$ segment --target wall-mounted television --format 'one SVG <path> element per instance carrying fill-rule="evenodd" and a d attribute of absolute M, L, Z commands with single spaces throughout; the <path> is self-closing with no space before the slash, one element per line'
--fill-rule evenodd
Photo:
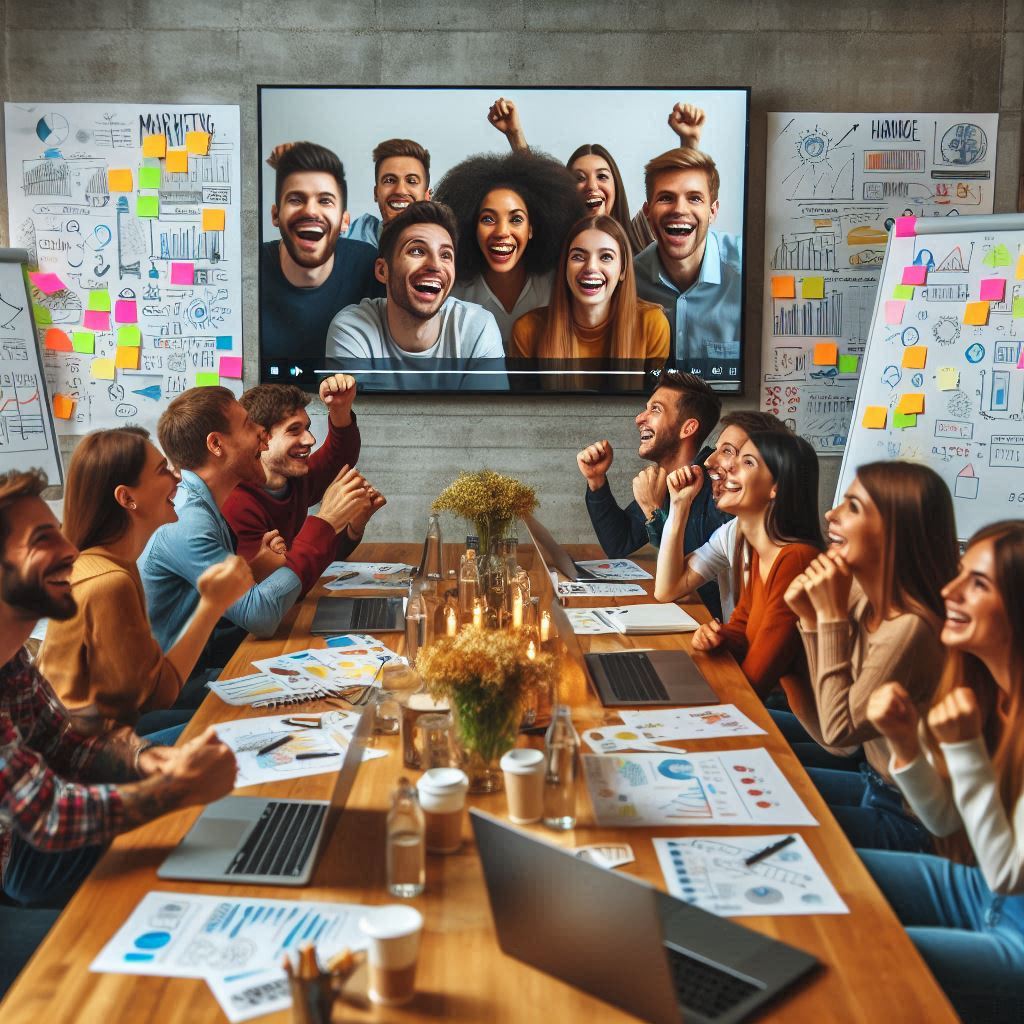
<path fill-rule="evenodd" d="M 749 92 L 747 88 L 317 87 L 259 86 L 260 216 L 260 380 L 296 383 L 312 391 L 319 374 L 352 372 L 363 391 L 438 393 L 644 393 L 653 370 L 670 367 L 700 375 L 721 392 L 742 393 Z"/>

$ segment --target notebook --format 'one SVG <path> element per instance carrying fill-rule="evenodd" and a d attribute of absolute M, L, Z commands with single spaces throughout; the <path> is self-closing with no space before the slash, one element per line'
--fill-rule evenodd
<path fill-rule="evenodd" d="M 655 635 L 691 632 L 697 630 L 699 623 L 676 604 L 651 603 L 619 606 L 591 610 L 594 615 L 620 633 L 627 635 Z"/>

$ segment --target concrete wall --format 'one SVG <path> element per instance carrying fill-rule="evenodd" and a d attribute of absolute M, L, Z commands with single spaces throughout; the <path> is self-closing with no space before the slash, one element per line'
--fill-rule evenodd
<path fill-rule="evenodd" d="M 4 100 L 216 102 L 242 106 L 244 267 L 247 382 L 253 382 L 256 362 L 257 83 L 331 84 L 612 85 L 671 86 L 679 82 L 752 86 L 746 369 L 749 397 L 726 403 L 733 407 L 754 406 L 759 369 L 766 110 L 885 110 L 1000 111 L 996 211 L 1016 209 L 1024 96 L 1024 0 L 935 0 L 898 5 L 890 0 L 718 0 L 714 3 L 641 0 L 511 0 L 501 7 L 490 0 L 216 0 L 0 0 L 4 44 L 0 58 L 0 91 Z M 419 537 L 429 499 L 461 468 L 491 467 L 523 476 L 542 494 L 542 514 L 563 540 L 591 540 L 573 455 L 584 443 L 607 436 L 617 449 L 612 486 L 624 501 L 636 469 L 635 400 L 570 398 L 448 399 L 366 397 L 358 403 L 364 441 L 361 467 L 391 500 L 375 521 L 375 535 L 383 539 Z M 838 474 L 838 459 L 823 459 L 821 497 L 828 503 Z M 1 189 L 0 232 L 6 238 L 6 191 Z"/>

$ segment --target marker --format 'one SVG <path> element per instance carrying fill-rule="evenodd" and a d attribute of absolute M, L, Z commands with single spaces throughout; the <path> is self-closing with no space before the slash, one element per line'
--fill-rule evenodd
<path fill-rule="evenodd" d="M 303 760 L 328 757 L 340 756 L 339 752 L 335 751 L 333 752 L 319 752 L 301 753 L 295 756 L 295 760 Z"/>
<path fill-rule="evenodd" d="M 257 756 L 262 756 L 286 744 L 291 738 L 291 734 L 287 734 L 265 746 L 257 751 Z"/>
<path fill-rule="evenodd" d="M 744 859 L 744 864 L 749 867 L 772 855 L 795 842 L 796 836 L 790 835 L 775 843 L 774 843 Z"/>

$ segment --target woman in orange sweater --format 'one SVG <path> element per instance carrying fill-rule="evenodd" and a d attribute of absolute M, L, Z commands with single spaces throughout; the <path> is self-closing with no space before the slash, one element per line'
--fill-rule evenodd
<path fill-rule="evenodd" d="M 807 672 L 795 614 L 785 603 L 785 593 L 796 576 L 803 572 L 824 547 L 817 509 L 818 462 L 812 447 L 803 439 L 793 434 L 754 432 L 741 450 L 725 477 L 717 508 L 735 515 L 742 544 L 749 554 L 749 577 L 737 585 L 741 596 L 729 621 L 724 625 L 715 620 L 701 626 L 693 636 L 692 649 L 705 653 L 726 649 L 736 658 L 753 688 L 764 698 L 778 685 L 781 676 Z M 676 493 L 684 486 L 700 486 L 700 467 L 686 467 L 669 475 L 669 485 Z M 740 557 L 733 564 L 742 566 L 748 559 Z"/>

